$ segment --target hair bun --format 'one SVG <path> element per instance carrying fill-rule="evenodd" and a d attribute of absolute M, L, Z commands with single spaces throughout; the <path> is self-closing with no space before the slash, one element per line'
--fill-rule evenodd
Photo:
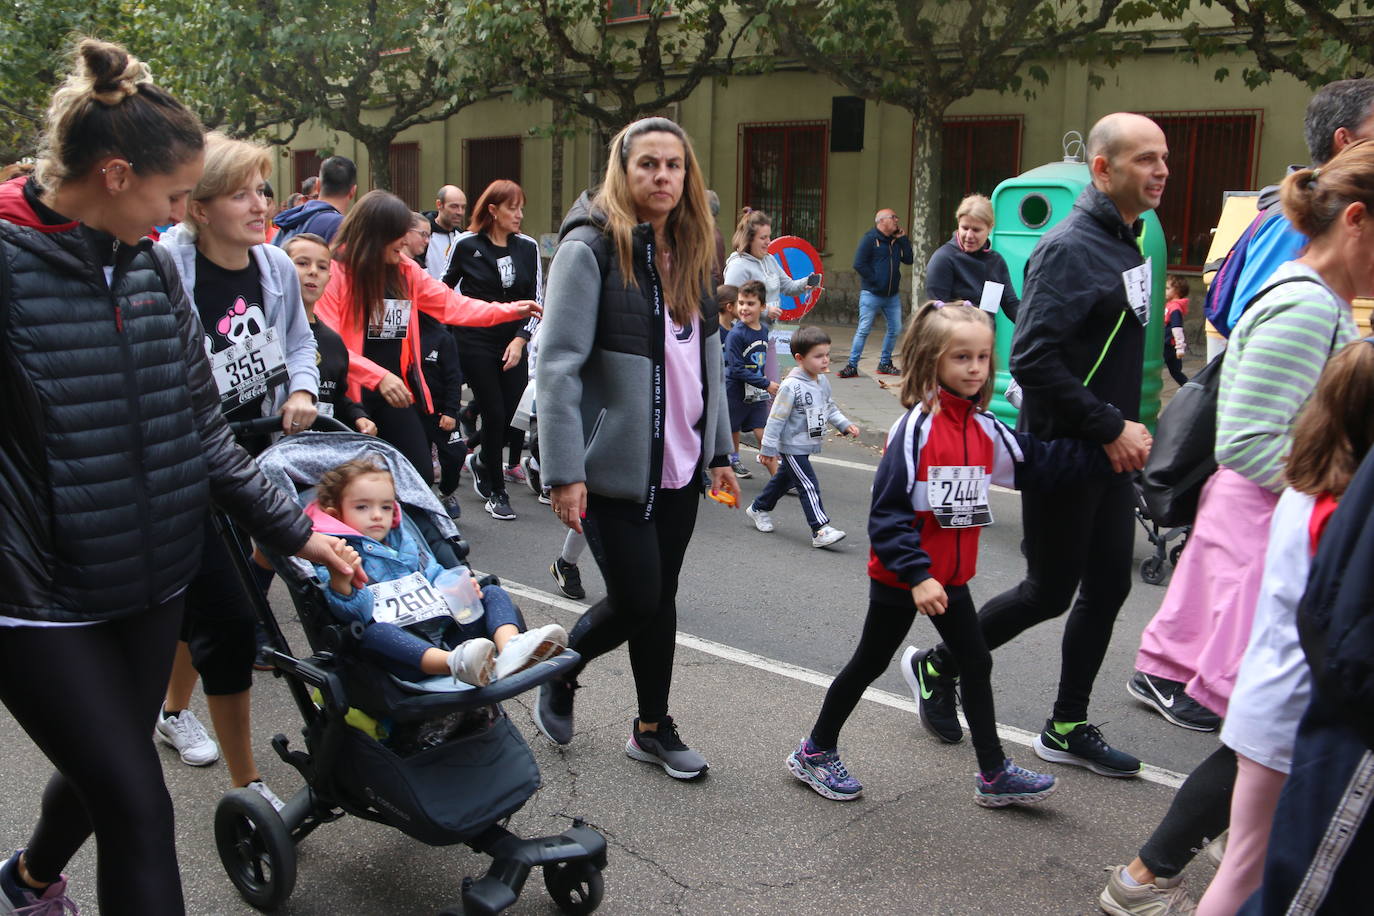
<path fill-rule="evenodd" d="M 117 45 L 93 39 L 85 39 L 78 46 L 78 56 L 91 83 L 90 93 L 92 98 L 106 105 L 114 106 L 138 92 L 140 84 L 151 82 L 151 75 L 146 64 Z"/>

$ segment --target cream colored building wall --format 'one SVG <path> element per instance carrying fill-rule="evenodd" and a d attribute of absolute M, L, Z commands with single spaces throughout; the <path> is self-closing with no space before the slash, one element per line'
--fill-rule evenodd
<path fill-rule="evenodd" d="M 1259 109 L 1263 117 L 1256 181 L 1260 185 L 1277 180 L 1288 163 L 1306 161 L 1301 122 L 1310 90 L 1288 77 L 1276 74 L 1270 84 L 1252 93 L 1238 78 L 1244 59 L 1214 59 L 1195 66 L 1173 53 L 1150 52 L 1112 68 L 1063 63 L 1051 66 L 1048 86 L 1038 87 L 1034 98 L 983 91 L 950 107 L 948 115 L 1019 115 L 1023 120 L 1021 170 L 1062 158 L 1062 134 L 1071 128 L 1085 134 L 1094 120 L 1112 111 L 1208 111 L 1222 109 Z M 801 71 L 782 71 L 758 77 L 733 77 L 726 86 L 705 82 L 679 107 L 679 119 L 693 139 L 709 184 L 721 197 L 720 229 L 728 241 L 740 206 L 740 124 L 788 121 L 829 121 L 832 97 L 850 93 L 825 77 Z M 853 284 L 849 266 L 857 240 L 872 224 L 873 212 L 886 205 L 905 213 L 910 195 L 911 117 L 898 107 L 867 102 L 863 151 L 827 155 L 826 242 L 822 255 L 839 299 L 847 299 Z M 558 228 L 550 213 L 552 140 L 529 132 L 550 122 L 549 104 L 519 105 L 503 99 L 474 104 L 443 124 L 426 125 L 403 134 L 397 141 L 421 143 L 421 203 L 427 207 L 434 190 L 444 183 L 464 181 L 463 139 L 523 135 L 521 181 L 527 195 L 525 231 L 535 236 Z M 590 134 L 566 140 L 562 208 L 566 209 L 587 186 L 593 155 Z M 368 187 L 365 149 L 350 138 L 303 130 L 292 148 L 330 147 L 359 163 L 362 188 Z M 1218 84 L 1213 71 L 1226 64 L 1236 76 Z M 1100 89 L 1089 84 L 1092 73 L 1104 78 Z M 465 188 L 471 203 L 481 189 Z M 290 159 L 277 160 L 289 176 Z"/>

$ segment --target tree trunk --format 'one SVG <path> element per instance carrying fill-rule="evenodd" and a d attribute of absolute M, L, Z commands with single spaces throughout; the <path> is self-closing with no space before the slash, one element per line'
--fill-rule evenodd
<path fill-rule="evenodd" d="M 925 282 L 926 266 L 931 256 L 943 241 L 947 228 L 938 225 L 942 158 L 941 113 L 924 106 L 913 111 L 914 123 L 914 136 L 911 183 L 913 208 L 908 226 L 913 247 L 914 261 L 912 268 L 912 297 L 913 309 L 925 300 Z"/>
<path fill-rule="evenodd" d="M 566 139 L 563 135 L 561 127 L 563 108 L 558 102 L 553 102 L 553 122 L 554 127 L 551 138 L 550 228 L 550 232 L 557 232 L 561 224 L 565 212 L 563 204 L 565 152 Z"/>
<path fill-rule="evenodd" d="M 390 191 L 392 187 L 392 180 L 389 153 L 394 134 L 378 134 L 369 132 L 366 136 L 360 137 L 368 152 L 369 160 L 369 171 L 372 188 Z"/>

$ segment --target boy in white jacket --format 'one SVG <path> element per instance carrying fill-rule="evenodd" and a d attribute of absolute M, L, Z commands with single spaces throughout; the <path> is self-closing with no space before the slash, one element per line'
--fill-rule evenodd
<path fill-rule="evenodd" d="M 759 532 L 769 533 L 775 529 L 769 513 L 789 487 L 796 486 L 802 507 L 812 531 L 812 545 L 818 548 L 830 546 L 845 537 L 845 532 L 832 526 L 822 504 L 818 481 L 809 457 L 820 452 L 827 421 L 846 435 L 857 436 L 860 430 L 846 418 L 835 404 L 826 374 L 829 370 L 831 340 L 819 327 L 807 326 L 799 329 L 791 338 L 791 351 L 798 364 L 781 383 L 763 433 L 760 460 L 774 475 L 762 492 L 745 510 Z"/>

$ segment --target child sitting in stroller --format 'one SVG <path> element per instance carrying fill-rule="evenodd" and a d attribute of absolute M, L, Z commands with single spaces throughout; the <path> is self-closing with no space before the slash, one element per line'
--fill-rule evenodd
<path fill-rule="evenodd" d="M 336 552 L 357 571 L 352 577 L 335 574 L 323 566 L 316 566 L 317 576 L 330 582 L 324 593 L 331 612 L 342 621 L 359 620 L 365 625 L 360 650 L 391 674 L 411 680 L 449 673 L 458 681 L 481 687 L 494 680 L 526 669 L 563 651 L 567 644 L 567 633 L 557 623 L 522 632 L 523 619 L 505 590 L 493 584 L 481 589 L 482 617 L 462 624 L 450 616 L 430 617 L 404 627 L 374 619 L 374 590 L 366 584 L 406 579 L 419 573 L 428 584 L 445 571 L 427 548 L 423 535 L 401 511 L 391 472 L 371 459 L 360 457 L 322 474 L 315 501 L 305 509 L 318 531 L 342 538 Z M 431 600 L 443 600 L 430 591 Z"/>

